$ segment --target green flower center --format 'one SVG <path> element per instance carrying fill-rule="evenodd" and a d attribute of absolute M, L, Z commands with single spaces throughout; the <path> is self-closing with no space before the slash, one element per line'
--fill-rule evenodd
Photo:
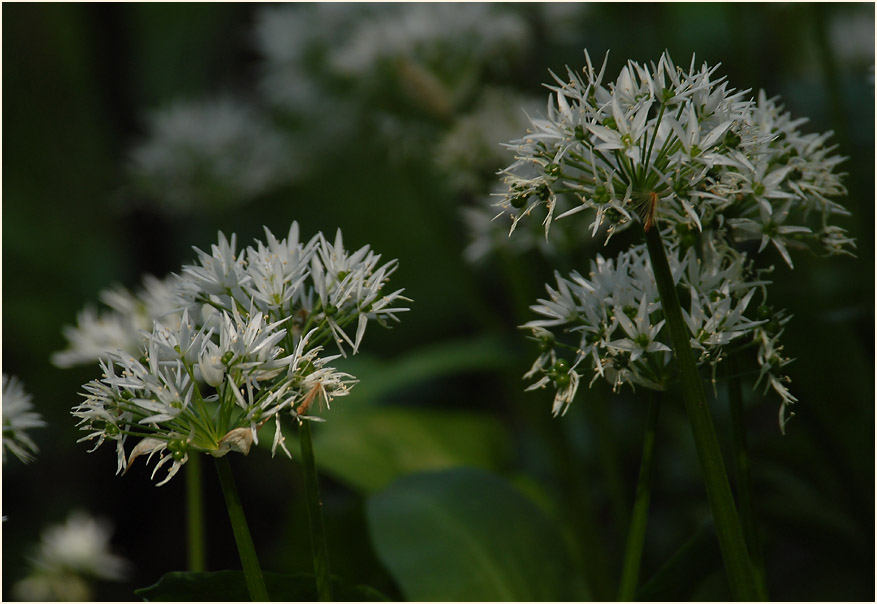
<path fill-rule="evenodd" d="M 611 197 L 607 188 L 601 185 L 596 188 L 593 195 L 593 200 L 598 204 L 602 205 L 607 203 L 610 201 Z"/>

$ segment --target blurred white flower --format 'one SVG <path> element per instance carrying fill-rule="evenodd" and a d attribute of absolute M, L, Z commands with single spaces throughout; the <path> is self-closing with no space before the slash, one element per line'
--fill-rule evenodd
<path fill-rule="evenodd" d="M 89 305 L 78 314 L 76 325 L 63 327 L 63 333 L 68 342 L 67 349 L 52 353 L 51 360 L 54 365 L 63 368 L 92 363 L 106 357 L 107 353 L 123 350 L 133 355 L 140 354 L 143 341 L 143 331 L 151 331 L 155 321 L 160 321 L 166 325 L 176 327 L 180 319 L 180 302 L 175 298 L 174 289 L 178 281 L 177 275 L 171 275 L 162 280 L 149 275 L 145 275 L 139 288 L 133 292 L 118 285 L 100 292 L 99 298 L 109 308 L 98 310 Z"/>
<path fill-rule="evenodd" d="M 179 102 L 155 112 L 150 118 L 148 138 L 132 150 L 130 160 L 130 174 L 135 188 L 159 208 L 174 213 L 183 213 L 238 204 L 270 191 L 275 187 L 296 177 L 294 153 L 276 127 L 254 107 L 228 97 L 199 102 Z"/>
<path fill-rule="evenodd" d="M 451 127 L 443 136 L 436 148 L 436 162 L 456 189 L 471 193 L 481 193 L 495 178 L 496 172 L 507 164 L 511 158 L 511 152 L 496 142 L 506 140 L 526 128 L 528 120 L 525 111 L 532 112 L 539 102 L 534 99 L 525 97 L 512 90 L 490 87 L 486 87 L 473 109 L 467 113 L 459 115 Z"/>
<path fill-rule="evenodd" d="M 81 511 L 73 511 L 65 523 L 48 527 L 41 536 L 40 542 L 31 559 L 32 570 L 29 575 L 13 586 L 13 593 L 16 598 L 26 601 L 88 601 L 94 599 L 91 584 L 93 580 L 119 581 L 124 579 L 130 570 L 130 562 L 111 552 L 110 545 L 112 529 L 109 523 Z"/>
<path fill-rule="evenodd" d="M 335 102 L 329 90 L 325 89 L 324 73 L 326 56 L 332 48 L 351 37 L 363 18 L 376 9 L 374 5 L 363 3 L 297 3 L 266 6 L 257 11 L 254 32 L 254 42 L 264 59 L 260 76 L 260 91 L 273 107 L 295 114 L 303 112 L 318 114 L 326 109 L 325 102 Z M 336 118 L 343 118 L 343 113 L 330 112 Z M 322 120 L 330 126 L 334 120 Z"/>
<path fill-rule="evenodd" d="M 866 8 L 866 6 L 849 5 L 845 11 L 832 11 L 832 18 L 828 25 L 830 42 L 839 59 L 848 62 L 858 62 L 863 65 L 873 64 L 875 48 L 875 14 L 873 8 Z"/>
<path fill-rule="evenodd" d="M 39 414 L 33 410 L 32 399 L 31 395 L 26 392 L 22 384 L 16 377 L 2 374 L 2 402 L 1 400 L 3 429 L 2 434 L 2 460 L 5 465 L 7 450 L 23 462 L 27 463 L 33 460 L 38 448 L 36 444 L 25 431 L 46 425 Z"/>
<path fill-rule="evenodd" d="M 446 73 L 467 63 L 479 68 L 507 62 L 524 48 L 529 41 L 529 28 L 523 18 L 501 6 L 481 3 L 448 4 L 440 3 L 414 3 L 410 4 L 387 5 L 384 10 L 363 19 L 354 34 L 332 54 L 331 65 L 341 72 L 362 77 L 386 64 L 405 59 L 428 66 L 435 72 Z"/>
<path fill-rule="evenodd" d="M 337 150 L 339 140 L 348 141 L 352 134 L 377 136 L 394 157 L 403 157 L 412 152 L 422 156 L 424 145 L 433 145 L 438 137 L 477 98 L 486 80 L 506 78 L 523 54 L 531 38 L 530 26 L 518 9 L 492 4 L 331 4 L 302 4 L 264 8 L 257 17 L 256 42 L 265 59 L 259 88 L 272 106 L 296 126 L 295 138 L 316 157 Z"/>

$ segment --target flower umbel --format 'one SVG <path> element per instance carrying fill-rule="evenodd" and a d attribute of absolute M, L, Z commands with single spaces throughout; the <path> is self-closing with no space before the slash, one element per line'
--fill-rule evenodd
<path fill-rule="evenodd" d="M 595 216 L 591 225 L 594 234 L 603 227 L 609 236 L 628 225 L 636 214 L 647 230 L 655 223 L 667 235 L 680 226 L 719 237 L 741 240 L 768 238 L 791 266 L 785 245 L 791 241 L 810 244 L 829 253 L 843 253 L 851 243 L 839 228 L 828 225 L 830 217 L 849 213 L 833 199 L 846 193 L 835 167 L 844 160 L 824 144 L 830 134 L 803 134 L 797 129 L 805 120 L 793 120 L 777 101 L 760 92 L 756 100 L 745 100 L 745 91 L 735 91 L 716 75 L 717 66 L 678 68 L 665 52 L 656 64 L 648 66 L 628 61 L 615 82 L 604 82 L 606 64 L 597 72 L 586 52 L 587 65 L 581 74 L 568 69 L 566 80 L 554 75 L 546 118 L 532 118 L 530 133 L 507 146 L 516 152 L 516 161 L 502 172 L 509 188 L 497 205 L 512 218 L 512 229 L 538 207 L 546 208 L 545 231 L 547 237 L 559 195 L 574 198 L 575 207 L 561 216 L 588 210 Z M 820 229 L 808 220 L 814 215 L 821 218 Z M 832 237 L 818 236 L 831 227 Z M 740 218 L 734 223 L 724 217 Z"/>
<path fill-rule="evenodd" d="M 566 79 L 553 74 L 546 118 L 532 118 L 529 133 L 507 146 L 516 153 L 516 161 L 502 172 L 507 188 L 497 205 L 511 218 L 511 230 L 537 209 L 545 208 L 544 229 L 547 238 L 561 198 L 574 205 L 556 218 L 590 211 L 592 236 L 603 230 L 607 243 L 613 234 L 639 220 L 646 234 L 653 228 L 669 246 L 668 261 L 677 290 L 682 291 L 682 313 L 698 363 L 714 368 L 730 353 L 755 348 L 762 383 L 781 397 L 780 426 L 785 427 L 787 406 L 795 401 L 781 369 L 791 361 L 780 355 L 779 335 L 790 317 L 766 305 L 766 285 L 750 256 L 772 250 L 792 269 L 791 249 L 806 246 L 826 254 L 852 254 L 855 243 L 832 219 L 849 213 L 835 200 L 846 193 L 836 166 L 843 161 L 826 142 L 830 134 L 804 134 L 797 128 L 807 120 L 795 119 L 763 91 L 751 100 L 716 76 L 717 66 L 678 68 L 666 52 L 651 66 L 628 61 L 614 82 L 605 80 L 606 63 L 597 71 L 586 51 L 586 66 L 580 74 L 568 69 Z M 616 388 L 624 383 L 662 390 L 678 373 L 664 328 L 664 312 L 645 246 L 640 245 L 620 254 L 615 261 L 598 258 L 588 279 L 574 272 L 568 279 L 557 275 L 557 289 L 547 285 L 548 297 L 531 308 L 542 317 L 523 325 L 540 344 L 540 356 L 526 377 L 540 377 L 531 389 L 553 382 L 557 389 L 553 412 L 565 411 L 576 391 L 571 386 L 590 369 L 593 380 L 602 376 Z M 745 242 L 759 242 L 748 251 L 737 248 Z M 568 371 L 557 371 L 561 359 Z"/>
<path fill-rule="evenodd" d="M 73 410 L 81 429 L 89 433 L 80 440 L 95 440 L 95 449 L 108 439 L 116 444 L 118 473 L 124 473 L 138 456 L 159 457 L 152 476 L 163 466 L 171 464 L 161 486 L 171 479 L 194 453 L 204 452 L 218 457 L 233 451 L 247 454 L 263 426 L 273 418 L 275 426 L 272 454 L 279 447 L 287 453 L 280 428 L 280 414 L 286 411 L 296 420 L 317 419 L 313 414 L 336 398 L 348 394 L 356 379 L 330 365 L 349 348 L 356 353 L 370 319 L 386 326 L 404 309 L 402 289 L 385 295 L 384 288 L 397 265 L 395 260 L 381 265 L 379 257 L 366 246 L 351 254 L 344 249 L 340 230 L 331 245 L 320 233 L 305 244 L 299 240 L 298 225 L 294 222 L 286 239 L 279 240 L 266 228 L 266 241 L 238 252 L 234 235 L 228 238 L 221 234 L 209 253 L 197 249 L 198 263 L 184 266 L 173 290 L 178 320 L 165 322 L 155 317 L 151 331 L 143 332 L 137 352 L 119 349 L 101 354 L 102 377 L 84 385 L 84 401 Z M 341 354 L 327 355 L 324 346 L 332 341 Z M 125 453 L 129 437 L 136 441 L 130 453 Z"/>
<path fill-rule="evenodd" d="M 674 357 L 666 342 L 662 307 L 644 246 L 635 246 L 612 260 L 598 256 L 587 279 L 575 271 L 568 279 L 556 274 L 557 287 L 546 286 L 548 296 L 531 309 L 541 317 L 522 326 L 539 345 L 540 356 L 525 378 L 540 377 L 529 389 L 544 387 L 553 382 L 558 392 L 553 409 L 554 414 L 565 412 L 573 397 L 579 380 L 590 376 L 590 384 L 602 377 L 616 389 L 625 384 L 663 390 L 676 374 Z M 770 349 L 777 344 L 768 334 L 779 335 L 776 325 L 789 319 L 781 313 L 774 313 L 766 304 L 766 280 L 746 278 L 750 270 L 740 255 L 733 261 L 715 254 L 703 260 L 697 257 L 693 248 L 684 253 L 675 250 L 669 256 L 672 271 L 681 289 L 689 291 L 690 298 L 683 305 L 683 313 L 699 363 L 714 369 L 730 352 L 758 347 L 757 358 L 766 380 L 782 397 L 785 404 L 795 399 L 779 388 L 788 380 L 778 372 L 787 362 L 780 362 Z M 759 294 L 763 303 L 757 306 L 751 302 Z"/>

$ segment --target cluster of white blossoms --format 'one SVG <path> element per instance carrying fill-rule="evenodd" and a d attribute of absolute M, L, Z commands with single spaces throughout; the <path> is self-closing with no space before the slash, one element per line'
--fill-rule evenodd
<path fill-rule="evenodd" d="M 787 317 L 762 303 L 757 309 L 750 303 L 756 289 L 764 292 L 764 280 L 747 280 L 752 251 L 740 251 L 741 243 L 756 242 L 758 254 L 771 245 L 791 269 L 790 247 L 808 247 L 829 254 L 850 254 L 855 242 L 830 219 L 849 213 L 834 200 L 846 193 L 836 168 L 842 161 L 825 142 L 831 134 L 803 134 L 797 129 L 806 120 L 793 118 L 762 91 L 754 101 L 715 77 L 716 67 L 690 65 L 687 71 L 675 66 L 667 53 L 648 67 L 629 61 L 615 81 L 604 83 L 606 63 L 597 71 L 585 52 L 586 64 L 581 75 L 568 69 L 567 80 L 554 76 L 546 118 L 532 118 L 528 135 L 507 145 L 517 154 L 513 164 L 501 172 L 507 187 L 497 205 L 511 220 L 511 230 L 538 208 L 545 208 L 544 228 L 547 239 L 559 199 L 573 205 L 557 219 L 584 211 L 591 212 L 590 234 L 610 236 L 638 220 L 646 231 L 654 227 L 671 247 L 670 260 L 675 279 L 690 291 L 691 302 L 685 310 L 693 345 L 703 361 L 714 366 L 723 356 L 721 349 L 744 338 L 757 344 L 763 379 L 782 397 L 781 426 L 786 405 L 794 400 L 777 370 L 787 363 L 776 340 Z M 626 383 L 658 388 L 665 384 L 670 353 L 661 335 L 661 306 L 643 248 L 634 248 L 613 262 L 600 259 L 589 281 L 577 275 L 558 279 L 558 290 L 549 287 L 550 299 L 532 308 L 547 318 L 526 325 L 547 348 L 527 376 L 540 376 L 537 387 L 553 380 L 558 387 L 555 413 L 572 399 L 585 362 L 615 385 Z M 560 327 L 582 339 L 573 344 L 573 363 L 556 358 L 546 327 Z"/>
<path fill-rule="evenodd" d="M 575 395 L 581 379 L 591 374 L 590 384 L 602 377 L 616 390 L 623 384 L 663 390 L 674 380 L 678 370 L 672 351 L 664 342 L 670 341 L 665 329 L 662 305 L 645 246 L 638 244 L 611 260 L 598 256 L 587 278 L 574 271 L 568 279 L 556 274 L 556 287 L 546 286 L 548 297 L 530 308 L 541 317 L 523 326 L 538 343 L 540 354 L 525 378 L 537 378 L 530 390 L 553 384 L 556 389 L 553 410 L 555 415 L 565 412 Z M 796 400 L 786 386 L 788 379 L 781 371 L 791 360 L 783 355 L 779 338 L 790 317 L 767 304 L 766 280 L 760 278 L 742 255 L 723 255 L 711 248 L 700 258 L 691 246 L 684 252 L 677 248 L 670 251 L 668 261 L 681 298 L 683 318 L 689 331 L 697 363 L 714 369 L 729 355 L 751 350 L 762 366 L 759 381 L 775 391 L 782 400 L 780 419 L 782 426 L 786 421 L 785 407 Z"/>
<path fill-rule="evenodd" d="M 43 531 L 39 544 L 30 557 L 31 570 L 28 576 L 13 585 L 12 590 L 15 597 L 23 601 L 88 601 L 94 598 L 91 581 L 95 579 L 117 581 L 125 579 L 130 570 L 129 561 L 111 552 L 110 543 L 112 532 L 110 524 L 81 511 L 73 511 L 64 524 L 51 525 Z"/>
<path fill-rule="evenodd" d="M 532 132 L 509 146 L 516 151 L 516 161 L 503 172 L 508 188 L 498 206 L 512 216 L 512 227 L 539 206 L 546 207 L 545 229 L 548 234 L 558 195 L 574 196 L 578 204 L 563 215 L 589 210 L 593 211 L 592 234 L 606 226 L 609 236 L 638 215 L 645 229 L 656 223 L 663 233 L 686 229 L 733 241 L 760 240 L 760 252 L 771 242 L 791 267 L 787 246 L 811 241 L 829 253 L 847 253 L 852 243 L 841 228 L 828 224 L 831 217 L 849 213 L 833 199 L 847 193 L 835 168 L 845 159 L 831 154 L 835 148 L 824 146 L 830 134 L 802 134 L 798 129 L 805 119 L 794 119 L 762 91 L 756 101 L 744 100 L 746 91 L 732 91 L 723 80 L 714 78 L 717 67 L 695 68 L 693 59 L 687 72 L 675 66 L 666 52 L 651 68 L 629 61 L 615 82 L 603 85 L 605 65 L 597 72 L 586 53 L 587 64 L 582 77 L 569 69 L 567 82 L 556 77 L 545 118 L 531 118 Z"/>
<path fill-rule="evenodd" d="M 319 233 L 307 242 L 300 241 L 298 223 L 293 223 L 286 238 L 279 240 L 266 228 L 266 240 L 237 252 L 235 234 L 228 238 L 221 234 L 209 252 L 197 250 L 198 262 L 185 266 L 171 281 L 166 304 L 153 306 L 172 309 L 163 315 L 152 316 L 152 328 L 142 332 L 137 350 L 119 348 L 98 354 L 103 376 L 84 385 L 84 401 L 72 411 L 87 434 L 82 440 L 97 440 L 93 450 L 108 440 L 116 443 L 119 473 L 127 470 L 138 456 L 160 454 L 154 471 L 171 462 L 164 484 L 188 461 L 189 452 L 203 452 L 219 457 L 233 450 L 246 454 L 266 421 L 276 420 L 272 453 L 279 446 L 286 452 L 280 427 L 281 412 L 287 411 L 296 420 L 317 418 L 307 413 L 347 394 L 357 379 L 334 368 L 330 362 L 349 352 L 356 353 L 370 320 L 386 326 L 406 309 L 397 305 L 408 300 L 400 290 L 389 293 L 384 290 L 398 262 L 383 262 L 367 245 L 353 252 L 345 250 L 340 230 L 332 243 Z M 76 346 L 87 340 L 88 325 L 78 326 Z M 137 441 L 130 453 L 125 452 L 129 439 Z M 337 349 L 337 354 L 326 354 L 327 344 Z"/>
<path fill-rule="evenodd" d="M 26 392 L 22 384 L 16 377 L 2 374 L 2 460 L 5 464 L 7 450 L 24 463 L 28 463 L 34 459 L 34 455 L 38 452 L 38 447 L 26 431 L 34 428 L 46 426 L 40 414 L 33 410 L 32 398 L 30 394 Z"/>

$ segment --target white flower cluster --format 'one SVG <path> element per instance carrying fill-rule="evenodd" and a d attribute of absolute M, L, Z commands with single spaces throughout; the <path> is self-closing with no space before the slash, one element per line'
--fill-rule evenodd
<path fill-rule="evenodd" d="M 108 439 L 116 444 L 119 472 L 125 472 L 139 455 L 161 455 L 155 469 L 171 462 L 164 485 L 188 459 L 189 452 L 206 452 L 219 457 L 233 450 L 246 454 L 253 442 L 258 442 L 258 431 L 271 417 L 275 419 L 274 453 L 279 445 L 286 452 L 280 427 L 280 413 L 287 410 L 296 419 L 316 419 L 307 412 L 348 393 L 357 380 L 352 375 L 338 371 L 330 363 L 350 351 L 356 354 L 370 320 L 387 327 L 405 308 L 396 305 L 407 300 L 400 289 L 391 293 L 383 291 L 398 262 L 384 262 L 367 245 L 352 253 L 345 250 L 340 230 L 332 243 L 320 233 L 306 242 L 300 241 L 298 223 L 293 223 L 286 238 L 279 240 L 266 228 L 266 241 L 237 252 L 235 234 L 228 238 L 221 234 L 209 253 L 196 249 L 198 261 L 182 268 L 161 307 L 172 306 L 177 311 L 153 316 L 151 330 L 142 332 L 138 349 L 107 350 L 98 355 L 104 376 L 85 385 L 84 401 L 72 411 L 87 434 L 82 440 L 96 440 L 95 449 Z M 74 331 L 77 347 L 88 350 L 88 323 Z M 340 354 L 326 355 L 325 344 L 336 346 Z M 138 440 L 129 454 L 124 450 L 129 438 Z"/>
<path fill-rule="evenodd" d="M 15 584 L 12 589 L 15 597 L 23 601 L 88 601 L 94 599 L 89 580 L 95 579 L 117 581 L 124 579 L 130 570 L 130 563 L 110 550 L 111 527 L 107 522 L 97 519 L 82 511 L 73 511 L 64 524 L 52 525 L 44 530 L 38 546 L 31 559 L 32 569 L 29 575 Z"/>
<path fill-rule="evenodd" d="M 676 67 L 667 53 L 649 67 L 629 61 L 615 82 L 603 84 L 605 65 L 597 72 L 586 52 L 587 66 L 580 75 L 568 69 L 568 82 L 555 75 L 546 118 L 532 118 L 532 132 L 509 145 L 516 151 L 516 161 L 503 171 L 508 188 L 498 205 L 512 218 L 512 229 L 538 206 L 546 207 L 545 230 L 548 235 L 559 194 L 572 196 L 579 203 L 563 216 L 589 209 L 593 212 L 592 233 L 605 226 L 609 236 L 638 215 L 645 229 L 657 224 L 663 233 L 686 229 L 733 241 L 760 240 L 760 252 L 771 242 L 789 266 L 793 266 L 786 246 L 809 241 L 831 254 L 848 253 L 853 244 L 841 228 L 829 224 L 830 217 L 849 213 L 833 199 L 846 193 L 835 167 L 843 160 L 824 145 L 830 134 L 803 134 L 797 129 L 806 119 L 794 119 L 762 91 L 756 101 L 744 100 L 745 91 L 732 91 L 723 80 L 714 78 L 717 67 L 696 68 L 693 59 L 688 71 Z"/>
<path fill-rule="evenodd" d="M 530 390 L 553 384 L 556 389 L 553 414 L 564 413 L 575 396 L 581 379 L 591 375 L 590 384 L 602 377 L 616 389 L 625 384 L 663 391 L 678 371 L 672 351 L 664 342 L 668 341 L 660 298 L 645 246 L 637 245 L 622 253 L 614 260 L 598 256 L 587 279 L 575 271 L 568 279 L 556 274 L 557 287 L 546 286 L 548 297 L 530 308 L 541 317 L 523 326 L 538 343 L 540 354 L 525 378 L 536 378 Z M 729 355 L 752 349 L 761 367 L 761 380 L 781 397 L 780 424 L 785 426 L 786 406 L 796 400 L 784 385 L 789 381 L 780 371 L 791 360 L 784 357 L 778 340 L 789 317 L 782 312 L 776 312 L 767 304 L 766 281 L 756 277 L 742 254 L 732 258 L 711 250 L 701 259 L 690 246 L 685 252 L 673 248 L 668 257 L 673 277 L 682 295 L 683 315 L 699 365 L 710 366 L 714 373 L 718 364 Z M 758 293 L 759 303 L 752 301 Z"/>
<path fill-rule="evenodd" d="M 612 234 L 638 220 L 646 232 L 655 227 L 670 246 L 669 261 L 675 282 L 689 294 L 682 297 L 683 312 L 699 362 L 714 367 L 735 350 L 754 346 L 763 382 L 781 396 L 780 425 L 785 426 L 787 405 L 795 401 L 780 370 L 788 363 L 778 339 L 789 316 L 766 305 L 766 282 L 753 276 L 751 257 L 736 247 L 743 242 L 756 240 L 759 254 L 771 243 L 788 266 L 794 266 L 788 248 L 808 243 L 828 254 L 851 254 L 854 243 L 830 218 L 849 213 L 833 199 L 846 193 L 835 167 L 843 160 L 824 145 L 830 134 L 803 134 L 797 129 L 805 120 L 795 120 L 763 92 L 752 102 L 715 77 L 716 67 L 678 69 L 666 53 L 651 67 L 629 61 L 615 81 L 604 84 L 605 62 L 598 72 L 585 52 L 587 65 L 580 76 L 569 69 L 567 82 L 554 75 L 546 118 L 533 119 L 530 133 L 508 146 L 516 151 L 516 161 L 502 172 L 507 188 L 498 204 L 511 219 L 511 231 L 539 206 L 547 209 L 544 225 L 546 239 L 560 199 L 573 200 L 574 207 L 557 217 L 592 211 L 591 235 L 605 229 L 607 243 Z M 613 261 L 598 259 L 588 280 L 575 273 L 567 279 L 557 275 L 557 289 L 548 286 L 549 298 L 532 307 L 542 318 L 524 325 L 540 343 L 541 354 L 527 376 L 538 378 L 533 388 L 555 383 L 555 414 L 567 408 L 588 365 L 596 378 L 602 376 L 616 387 L 624 383 L 663 390 L 675 371 L 655 281 L 647 261 L 645 247 L 633 247 Z M 756 291 L 761 291 L 761 304 L 751 303 Z"/>
<path fill-rule="evenodd" d="M 25 390 L 22 384 L 16 377 L 2 374 L 2 460 L 5 464 L 7 450 L 24 463 L 28 463 L 34 459 L 34 454 L 38 453 L 38 446 L 25 431 L 29 429 L 46 426 L 39 413 L 33 411 L 32 397 Z"/>

